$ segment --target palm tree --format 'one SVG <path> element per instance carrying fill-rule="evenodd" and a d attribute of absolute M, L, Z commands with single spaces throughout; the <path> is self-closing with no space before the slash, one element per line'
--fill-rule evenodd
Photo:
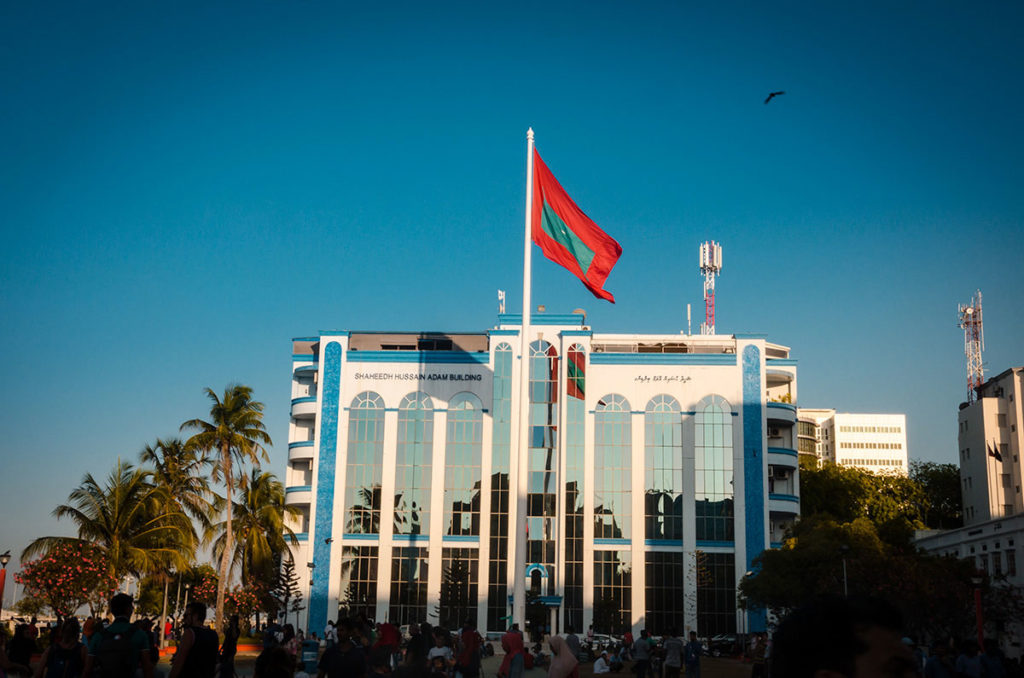
<path fill-rule="evenodd" d="M 52 512 L 57 519 L 70 518 L 77 526 L 78 537 L 41 537 L 31 542 L 22 553 L 22 561 L 47 551 L 61 543 L 90 543 L 102 549 L 110 571 L 119 580 L 128 574 L 139 576 L 168 567 L 186 567 L 193 554 L 197 539 L 191 521 L 170 499 L 166 490 L 151 483 L 148 472 L 119 460 L 102 487 L 90 473 L 84 476 L 81 484 L 70 493 L 67 504 L 60 505 Z"/>
<path fill-rule="evenodd" d="M 215 624 L 217 631 L 222 630 L 225 592 L 234 545 L 232 514 L 234 503 L 234 464 L 249 462 L 258 467 L 260 459 L 269 460 L 264 445 L 273 444 L 262 421 L 263 404 L 252 399 L 252 388 L 244 385 L 226 386 L 222 399 L 210 388 L 205 389 L 206 394 L 212 402 L 209 421 L 198 419 L 189 420 L 182 424 L 181 429 L 198 431 L 185 443 L 190 448 L 214 453 L 212 478 L 225 482 L 225 543 L 221 558 L 217 594 Z"/>
<path fill-rule="evenodd" d="M 236 481 L 240 489 L 240 501 L 235 503 L 233 509 L 234 552 L 231 556 L 231 564 L 240 566 L 242 582 L 260 581 L 271 584 L 282 554 L 287 550 L 288 544 L 297 545 L 298 540 L 294 532 L 286 523 L 286 517 L 297 517 L 302 512 L 296 507 L 285 503 L 285 488 L 274 474 L 253 468 L 249 477 L 239 476 Z M 212 525 L 207 531 L 207 538 L 213 540 L 213 552 L 215 557 L 223 557 L 226 541 L 227 529 L 226 520 Z"/>
<path fill-rule="evenodd" d="M 208 498 L 212 492 L 202 471 L 207 462 L 204 455 L 188 447 L 180 438 L 165 439 L 157 439 L 154 445 L 146 445 L 140 453 L 140 461 L 151 466 L 147 470 L 152 483 L 164 489 L 177 508 L 199 522 L 204 529 L 208 528 L 213 507 Z M 166 639 L 162 632 L 167 614 L 168 590 L 172 572 L 167 568 L 158 573 L 164 584 L 163 605 L 159 624 L 160 634 L 160 646 L 164 647 Z"/>

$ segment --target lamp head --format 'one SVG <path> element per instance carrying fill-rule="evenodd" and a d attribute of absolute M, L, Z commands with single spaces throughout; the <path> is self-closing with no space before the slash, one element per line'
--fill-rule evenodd
<path fill-rule="evenodd" d="M 0 554 L 0 565 L 5 569 L 11 558 L 10 551 L 6 551 L 2 554 Z"/>

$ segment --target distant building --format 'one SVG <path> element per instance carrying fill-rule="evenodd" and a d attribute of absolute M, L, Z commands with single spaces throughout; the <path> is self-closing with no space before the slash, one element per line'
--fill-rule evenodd
<path fill-rule="evenodd" d="M 1024 483 L 1024 472 L 1019 460 L 1024 438 L 1021 401 L 1024 396 L 1024 367 L 1013 367 L 990 379 L 978 388 L 976 402 L 961 404 L 958 416 L 958 436 L 965 525 L 972 525 L 1024 512 L 1021 490 Z"/>
<path fill-rule="evenodd" d="M 819 461 L 828 461 L 838 465 L 860 468 L 873 473 L 908 473 L 908 453 L 906 431 L 906 418 L 904 414 L 876 414 L 838 413 L 831 409 L 799 408 L 798 413 L 798 442 L 800 454 L 806 457 L 814 454 Z"/>
<path fill-rule="evenodd" d="M 528 624 L 561 633 L 568 626 L 605 633 L 675 628 L 707 635 L 765 629 L 766 611 L 736 609 L 736 585 L 765 549 L 779 544 L 800 510 L 796 437 L 797 366 L 787 347 L 768 342 L 763 335 L 601 334 L 586 326 L 583 315 L 534 315 L 529 340 L 529 440 L 520 472 L 517 418 L 521 315 L 502 315 L 494 328 L 472 332 L 329 331 L 293 341 L 287 502 L 300 512 L 290 524 L 300 539 L 292 554 L 308 584 L 306 629 L 322 629 L 327 619 L 357 613 L 399 624 L 428 621 L 455 627 L 472 618 L 481 630 L 501 631 L 509 622 L 511 596 L 525 588 Z M 515 581 L 516 554 L 523 554 L 525 581 Z M 527 517 L 516 529 L 518 503 Z"/>

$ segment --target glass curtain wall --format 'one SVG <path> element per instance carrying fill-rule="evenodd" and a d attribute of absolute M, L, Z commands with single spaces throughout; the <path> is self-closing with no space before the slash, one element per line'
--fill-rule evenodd
<path fill-rule="evenodd" d="M 407 395 L 400 404 L 398 416 L 398 433 L 395 487 L 394 534 L 428 534 L 430 503 L 430 482 L 432 458 L 433 424 L 434 413 L 431 400 L 425 393 L 418 392 Z"/>
<path fill-rule="evenodd" d="M 442 568 L 439 619 L 441 626 L 448 629 L 459 629 L 466 620 L 476 621 L 479 562 L 478 550 L 468 548 L 442 548 Z"/>
<path fill-rule="evenodd" d="M 398 547 L 393 549 L 391 561 L 392 575 L 388 620 L 395 625 L 418 623 L 427 619 L 427 594 L 429 549 L 424 547 Z"/>
<path fill-rule="evenodd" d="M 513 352 L 510 344 L 502 343 L 495 348 L 492 412 L 492 474 L 490 480 L 491 504 L 488 567 L 487 630 L 492 631 L 504 630 L 508 626 L 503 619 L 509 612 L 507 579 L 509 504 L 509 466 L 510 460 L 512 379 Z"/>
<path fill-rule="evenodd" d="M 447 421 L 447 440 L 445 456 L 444 523 L 447 535 L 480 535 L 482 417 L 482 405 L 474 394 L 462 393 L 453 397 L 449 403 Z"/>
<path fill-rule="evenodd" d="M 578 632 L 583 631 L 583 532 L 585 397 L 586 354 L 582 346 L 575 344 L 567 352 L 566 406 L 567 410 L 565 460 L 566 469 L 565 488 L 565 572 L 563 605 L 564 625 Z"/>
<path fill-rule="evenodd" d="M 683 497 L 682 428 L 681 409 L 677 399 L 667 395 L 658 395 L 645 406 L 645 533 L 647 539 L 683 541 Z"/>
<path fill-rule="evenodd" d="M 384 420 L 384 403 L 380 395 L 370 392 L 362 392 L 354 398 L 350 407 L 347 451 L 345 502 L 347 513 L 344 531 L 351 534 L 380 534 Z"/>
<path fill-rule="evenodd" d="M 733 553 L 706 553 L 698 551 L 697 594 L 697 631 L 700 636 L 710 637 L 719 634 L 736 632 L 736 590 L 735 557 Z"/>
<path fill-rule="evenodd" d="M 371 618 L 376 616 L 378 570 L 378 547 L 374 546 L 342 547 L 341 574 L 341 595 L 339 601 L 339 617 L 354 617 L 362 613 Z"/>
<path fill-rule="evenodd" d="M 529 407 L 529 429 L 527 511 L 527 563 L 545 566 L 547 578 L 535 577 L 527 595 L 555 595 L 555 549 L 557 508 L 558 436 L 558 353 L 552 345 L 542 340 L 530 344 Z"/>
<path fill-rule="evenodd" d="M 621 635 L 631 627 L 631 553 L 625 549 L 621 551 L 594 551 L 594 629 L 596 633 Z"/>
<path fill-rule="evenodd" d="M 671 629 L 675 629 L 677 633 L 682 634 L 686 625 L 684 613 L 685 601 L 683 552 L 647 552 L 646 557 L 646 626 L 648 631 L 655 635 L 664 635 Z"/>
<path fill-rule="evenodd" d="M 733 439 L 731 407 L 722 396 L 713 395 L 702 399 L 698 405 L 695 417 L 695 461 L 696 537 L 698 541 L 734 541 Z"/>
<path fill-rule="evenodd" d="M 595 538 L 631 538 L 631 431 L 629 403 L 620 395 L 611 394 L 605 396 L 598 401 L 595 411 L 594 465 L 595 471 L 594 510 Z"/>

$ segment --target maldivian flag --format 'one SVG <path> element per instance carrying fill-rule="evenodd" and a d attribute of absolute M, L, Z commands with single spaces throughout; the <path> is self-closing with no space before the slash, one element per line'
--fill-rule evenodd
<path fill-rule="evenodd" d="M 602 230 L 573 202 L 534 149 L 534 178 L 531 228 L 533 241 L 540 247 L 546 257 L 564 267 L 581 279 L 584 285 L 596 296 L 614 303 L 613 295 L 603 289 L 605 281 L 622 252 L 620 245 Z"/>

